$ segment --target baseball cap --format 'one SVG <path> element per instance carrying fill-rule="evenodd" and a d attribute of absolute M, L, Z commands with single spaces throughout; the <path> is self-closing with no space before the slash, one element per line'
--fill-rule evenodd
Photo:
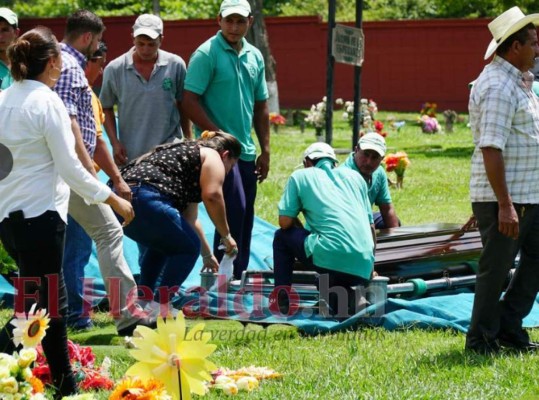
<path fill-rule="evenodd" d="M 9 24 L 14 26 L 18 26 L 18 18 L 16 14 L 11 10 L 7 8 L 3 7 L 1 8 L 0 9 L 0 18 L 1 18 L 5 19 L 8 23 Z"/>
<path fill-rule="evenodd" d="M 329 144 L 322 142 L 317 142 L 312 144 L 305 150 L 303 155 L 303 159 L 308 158 L 312 160 L 316 160 L 322 158 L 329 158 L 335 161 L 338 161 L 335 154 L 334 150 Z"/>
<path fill-rule="evenodd" d="M 148 36 L 152 39 L 156 39 L 163 34 L 163 23 L 161 19 L 157 16 L 150 14 L 142 14 L 137 18 L 133 27 L 133 36 L 136 37 L 140 35 L 144 35 Z"/>
<path fill-rule="evenodd" d="M 251 8 L 250 3 L 246 0 L 225 0 L 221 3 L 220 10 L 220 14 L 223 18 L 233 14 L 238 14 L 244 17 L 248 17 L 251 13 Z"/>
<path fill-rule="evenodd" d="M 386 152 L 386 144 L 384 138 L 379 134 L 374 132 L 370 132 L 361 137 L 358 142 L 358 145 L 361 150 L 372 150 L 376 151 L 379 155 L 383 157 Z"/>

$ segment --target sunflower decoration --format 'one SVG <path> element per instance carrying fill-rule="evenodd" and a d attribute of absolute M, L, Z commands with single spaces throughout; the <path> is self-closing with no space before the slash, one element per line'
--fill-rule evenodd
<path fill-rule="evenodd" d="M 216 345 L 207 343 L 211 337 L 210 333 L 204 331 L 204 324 L 197 324 L 187 333 L 183 312 L 179 312 L 176 318 L 169 316 L 165 319 L 158 317 L 156 331 L 143 326 L 137 326 L 133 340 L 136 349 L 130 350 L 131 355 L 138 361 L 125 372 L 127 376 L 137 376 L 144 380 L 157 379 L 164 383 L 166 390 L 174 400 L 191 400 L 191 392 L 203 396 L 207 390 L 205 382 L 213 380 L 209 372 L 216 369 L 216 365 L 205 359 L 215 351 Z"/>
<path fill-rule="evenodd" d="M 166 391 L 163 383 L 155 379 L 151 379 L 145 382 L 143 382 L 139 377 L 124 377 L 118 384 L 110 396 L 108 400 L 159 400 L 170 399 L 170 397 Z"/>
<path fill-rule="evenodd" d="M 50 320 L 46 311 L 46 309 L 40 309 L 36 311 L 37 305 L 35 302 L 30 309 L 28 315 L 21 313 L 17 313 L 11 323 L 15 328 L 13 331 L 13 341 L 16 346 L 22 344 L 24 348 L 34 348 L 41 342 L 45 335 L 49 325 Z"/>

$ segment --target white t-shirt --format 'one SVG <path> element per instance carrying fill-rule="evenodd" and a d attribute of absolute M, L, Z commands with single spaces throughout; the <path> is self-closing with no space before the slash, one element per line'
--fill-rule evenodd
<path fill-rule="evenodd" d="M 108 187 L 100 182 L 84 169 L 75 152 L 75 140 L 72 132 L 70 119 L 63 103 L 56 93 L 42 83 L 34 80 L 26 80 L 12 84 L 10 88 L 0 93 L 0 186 L 0 221 L 7 217 L 11 211 L 22 210 L 26 218 L 36 217 L 49 210 L 57 211 L 63 220 L 67 220 L 69 186 L 89 203 L 97 203 L 105 201 L 110 195 L 111 191 Z"/>

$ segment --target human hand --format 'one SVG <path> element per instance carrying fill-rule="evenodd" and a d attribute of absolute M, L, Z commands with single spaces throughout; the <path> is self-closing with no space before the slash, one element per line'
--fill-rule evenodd
<path fill-rule="evenodd" d="M 130 202 L 132 198 L 132 193 L 130 188 L 127 184 L 123 179 L 124 178 L 120 178 L 119 181 L 115 182 L 113 185 L 114 190 L 117 195 L 122 198 Z"/>
<path fill-rule="evenodd" d="M 466 232 L 472 229 L 478 228 L 477 227 L 477 221 L 475 215 L 472 214 L 466 223 L 461 227 L 461 231 L 464 232 Z"/>
<path fill-rule="evenodd" d="M 214 255 L 213 254 L 209 254 L 205 256 L 202 256 L 203 262 L 203 266 L 201 270 L 201 272 L 208 272 L 217 273 L 218 271 L 219 265 L 218 261 Z"/>
<path fill-rule="evenodd" d="M 114 160 L 115 161 L 117 165 L 122 165 L 126 164 L 128 160 L 127 156 L 127 152 L 125 148 L 121 142 L 118 142 L 113 145 L 112 144 Z"/>
<path fill-rule="evenodd" d="M 504 206 L 499 205 L 498 218 L 498 230 L 504 235 L 514 239 L 514 240 L 518 239 L 519 233 L 519 225 L 518 216 L 513 204 L 509 204 Z"/>
<path fill-rule="evenodd" d="M 111 205 L 114 211 L 122 217 L 124 221 L 121 226 L 126 226 L 134 219 L 135 215 L 133 208 L 130 202 L 124 199 L 113 193 L 107 200 L 107 204 Z"/>
<path fill-rule="evenodd" d="M 264 181 L 267 177 L 269 172 L 270 156 L 268 152 L 262 152 L 256 161 L 255 174 L 257 175 L 257 179 L 260 183 Z"/>
<path fill-rule="evenodd" d="M 228 234 L 228 235 L 221 238 L 221 244 L 225 246 L 225 250 L 224 248 L 225 254 L 226 254 L 230 256 L 234 256 L 238 254 L 238 248 L 237 244 L 230 234 Z"/>

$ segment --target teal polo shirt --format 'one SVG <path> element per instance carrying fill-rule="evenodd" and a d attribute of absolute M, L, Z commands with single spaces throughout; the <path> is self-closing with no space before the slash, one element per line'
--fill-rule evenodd
<path fill-rule="evenodd" d="M 387 177 L 383 167 L 381 165 L 373 172 L 370 185 L 363 177 L 360 172 L 354 161 L 354 153 L 351 153 L 347 159 L 341 164 L 339 168 L 348 168 L 358 172 L 368 186 L 368 194 L 371 207 L 374 203 L 379 207 L 380 205 L 392 203 Z"/>
<path fill-rule="evenodd" d="M 0 86 L 0 90 L 4 90 L 11 86 L 13 82 L 13 80 L 10 69 L 8 67 L 4 62 L 0 60 L 0 78 L 1 82 Z"/>
<path fill-rule="evenodd" d="M 243 39 L 242 49 L 239 53 L 228 44 L 220 32 L 204 43 L 192 54 L 188 66 L 184 88 L 200 96 L 201 104 L 208 116 L 220 129 L 233 135 L 240 141 L 242 148 L 241 159 L 245 161 L 252 161 L 256 159 L 256 148 L 251 135 L 255 101 L 265 101 L 268 97 L 263 57 L 259 50 Z M 195 125 L 195 135 L 199 137 L 201 130 Z"/>
<path fill-rule="evenodd" d="M 365 182 L 353 171 L 343 168 L 339 168 L 328 171 L 315 167 L 295 171 L 289 178 L 278 206 L 279 215 L 295 218 L 302 211 L 311 233 L 306 239 L 304 245 L 306 256 L 313 256 L 313 262 L 316 266 L 361 277 L 365 279 L 370 279 L 374 263 L 374 245 L 370 227 L 373 221 Z"/>

